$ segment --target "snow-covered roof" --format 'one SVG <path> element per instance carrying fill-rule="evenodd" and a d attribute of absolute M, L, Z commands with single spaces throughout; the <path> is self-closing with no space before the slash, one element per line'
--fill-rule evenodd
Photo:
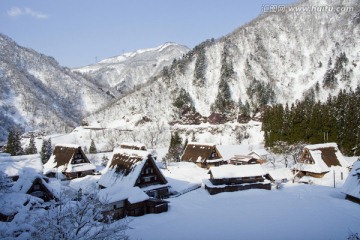
<path fill-rule="evenodd" d="M 10 177 L 12 177 L 19 176 L 21 172 L 24 168 L 28 168 L 33 169 L 38 173 L 42 173 L 43 171 L 43 166 L 39 154 L 35 154 L 33 155 L 11 156 L 0 156 L 0 171 L 4 172 L 6 174 Z"/>
<path fill-rule="evenodd" d="M 248 155 L 252 156 L 256 158 L 257 157 L 262 157 L 267 155 L 270 153 L 265 149 L 256 149 L 254 150 L 253 150 L 246 155 Z"/>
<path fill-rule="evenodd" d="M 92 170 L 96 169 L 95 165 L 89 161 L 85 154 L 82 150 L 80 145 L 72 144 L 57 144 L 54 149 L 53 153 L 48 161 L 44 166 L 45 169 L 44 172 L 54 171 L 77 172 Z M 85 162 L 81 163 L 72 164 L 72 160 L 75 154 L 80 154 Z M 59 168 L 56 171 L 55 168 Z"/>
<path fill-rule="evenodd" d="M 277 169 L 270 169 L 267 171 L 269 175 L 270 175 L 272 179 L 276 181 L 277 180 L 281 180 L 285 179 L 289 180 L 293 178 L 293 175 L 291 169 L 287 168 L 279 168 Z"/>
<path fill-rule="evenodd" d="M 332 147 L 338 149 L 338 147 L 336 143 L 323 143 L 321 144 L 315 144 L 307 145 L 303 148 L 306 148 L 310 150 L 314 150 L 322 148 L 327 148 Z"/>
<path fill-rule="evenodd" d="M 87 171 L 96 170 L 96 166 L 92 163 L 81 163 L 79 164 L 68 164 L 66 170 L 66 172 L 78 172 Z"/>
<path fill-rule="evenodd" d="M 144 201 L 149 199 L 149 196 L 142 190 L 138 187 L 125 188 L 121 186 L 117 185 L 104 189 L 101 189 L 98 194 L 99 198 L 100 201 L 104 204 L 112 203 L 115 202 L 125 200 L 127 199 L 131 204 Z"/>
<path fill-rule="evenodd" d="M 218 150 L 217 149 L 215 144 L 205 143 L 189 142 L 191 143 L 188 143 L 183 154 L 182 153 L 181 159 L 182 161 L 203 162 L 209 162 L 209 159 L 213 160 L 213 162 L 218 162 L 223 160 L 222 156 Z M 216 150 L 217 156 L 213 158 L 211 156 L 214 150 L 215 152 Z"/>
<path fill-rule="evenodd" d="M 342 192 L 353 197 L 360 199 L 360 162 L 359 160 L 355 162 L 352 169 L 347 178 L 342 188 Z"/>
<path fill-rule="evenodd" d="M 218 167 L 211 167 L 209 171 L 212 175 L 213 179 L 235 178 L 245 177 L 262 176 L 266 174 L 266 173 L 263 169 L 260 164 L 253 164 L 249 165 L 222 165 Z"/>
<path fill-rule="evenodd" d="M 99 185 L 106 187 L 110 187 L 114 185 L 120 185 L 126 188 L 134 187 L 141 170 L 145 163 L 150 152 L 145 151 L 126 149 L 119 149 L 114 149 L 113 158 L 108 162 L 107 166 L 99 180 Z"/>
<path fill-rule="evenodd" d="M 145 144 L 138 142 L 123 142 L 119 145 L 123 148 L 129 149 L 140 150 L 146 150 L 146 148 Z"/>
<path fill-rule="evenodd" d="M 320 144 L 308 145 L 304 147 L 305 152 L 307 150 L 311 156 L 313 163 L 307 163 L 303 160 L 295 165 L 294 168 L 298 170 L 316 173 L 320 173 L 329 172 L 331 166 L 336 166 L 349 167 L 350 165 L 348 161 L 346 161 L 341 152 L 340 152 L 336 143 L 323 143 L 325 144 Z"/>
<path fill-rule="evenodd" d="M 33 207 L 36 203 L 40 203 L 38 204 L 45 202 L 41 199 L 27 194 L 21 193 L 17 193 L 13 192 L 13 193 L 4 194 L 0 195 L 0 213 L 9 216 L 17 213 L 23 211 L 29 211 L 31 207 Z"/>
<path fill-rule="evenodd" d="M 79 144 L 66 144 L 62 143 L 60 144 L 56 144 L 57 147 L 72 148 L 76 148 L 76 149 L 82 146 L 78 145 Z"/>
<path fill-rule="evenodd" d="M 213 143 L 206 143 L 200 142 L 202 143 L 198 142 L 188 142 L 188 145 L 195 145 L 208 146 L 212 146 L 212 147 L 217 145 Z"/>

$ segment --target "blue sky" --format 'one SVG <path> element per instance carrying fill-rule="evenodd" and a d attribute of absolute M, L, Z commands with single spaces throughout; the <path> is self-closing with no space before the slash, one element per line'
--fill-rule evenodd
<path fill-rule="evenodd" d="M 134 0 L 54 0 L 50 1 L 36 0 L 1 0 L 0 9 L 0 32 L 10 37 L 22 46 L 28 47 L 46 55 L 52 56 L 62 65 L 70 67 L 77 67 L 91 64 L 102 59 L 143 48 L 155 47 L 169 41 L 186 45 L 191 48 L 203 41 L 212 38 L 218 38 L 230 32 L 258 16 L 262 11 L 262 5 L 277 3 L 288 4 L 296 0 L 261 0 L 257 1 L 249 0 Z"/>

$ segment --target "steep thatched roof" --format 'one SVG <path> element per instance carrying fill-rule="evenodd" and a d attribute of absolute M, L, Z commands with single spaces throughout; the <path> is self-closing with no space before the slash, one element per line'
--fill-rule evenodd
<path fill-rule="evenodd" d="M 329 167 L 334 166 L 339 166 L 348 167 L 348 163 L 344 160 L 343 156 L 339 150 L 337 144 L 335 143 L 327 143 L 323 144 L 319 144 L 309 145 L 305 146 L 304 150 L 309 152 L 314 161 L 319 160 L 320 160 L 320 159 L 316 159 L 318 155 L 317 153 L 321 152 L 320 156 L 322 161 Z"/>
<path fill-rule="evenodd" d="M 221 155 L 214 144 L 198 143 L 188 143 L 184 152 L 181 158 L 182 161 L 203 162 L 207 160 L 211 159 L 211 154 L 215 151 L 217 155 L 214 159 L 222 159 Z"/>
<path fill-rule="evenodd" d="M 342 154 L 339 150 L 336 143 L 326 143 L 320 144 L 308 145 L 304 147 L 304 150 L 298 164 L 293 168 L 303 171 L 317 173 L 322 173 L 329 172 L 331 166 L 349 167 L 349 163 L 345 160 Z"/>
<path fill-rule="evenodd" d="M 90 162 L 83 151 L 79 145 L 68 144 L 66 145 L 56 145 L 52 155 L 46 165 L 52 165 L 51 168 L 56 168 L 69 164 L 70 160 L 73 158 L 74 154 L 81 153 L 85 162 L 90 163 Z"/>
<path fill-rule="evenodd" d="M 116 173 L 123 173 L 126 177 L 136 165 L 136 163 L 140 162 L 146 157 L 142 154 L 137 155 L 136 153 L 130 154 L 126 152 L 114 152 L 113 157 L 109 166 L 109 168 L 114 168 Z"/>
<path fill-rule="evenodd" d="M 146 151 L 125 149 L 115 149 L 114 151 L 113 158 L 109 162 L 106 168 L 104 173 L 99 180 L 99 185 L 106 187 L 110 187 L 116 185 L 125 188 L 133 187 L 137 185 L 136 181 L 140 176 L 143 169 L 146 164 L 150 164 L 153 168 L 157 176 L 159 181 L 163 184 L 167 183 L 166 179 L 156 165 L 155 161 L 150 153 Z"/>

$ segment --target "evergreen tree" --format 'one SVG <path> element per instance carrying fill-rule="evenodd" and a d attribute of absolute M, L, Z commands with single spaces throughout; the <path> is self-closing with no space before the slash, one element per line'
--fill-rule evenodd
<path fill-rule="evenodd" d="M 22 147 L 21 148 L 20 135 L 18 129 L 11 129 L 10 131 L 9 129 L 8 139 L 6 148 L 5 152 L 6 152 L 12 155 L 12 156 L 21 155 L 24 153 Z"/>
<path fill-rule="evenodd" d="M 50 138 L 47 140 L 43 139 L 42 145 L 40 153 L 42 163 L 44 164 L 48 161 L 52 154 L 51 138 Z"/>
<path fill-rule="evenodd" d="M 8 135 L 7 143 L 6 147 L 5 152 L 11 154 L 12 156 L 16 155 L 15 153 L 14 146 L 14 142 L 15 136 L 14 136 L 15 134 L 13 129 L 10 129 Z"/>
<path fill-rule="evenodd" d="M 234 77 L 232 76 L 236 73 L 234 71 L 229 49 L 229 43 L 225 43 L 222 55 L 222 59 L 221 64 L 222 62 L 220 73 L 220 78 L 218 90 L 218 94 L 217 95 L 214 103 L 212 106 L 212 111 L 223 114 L 230 113 L 234 108 L 234 102 L 231 97 L 231 93 L 230 88 L 228 82 Z"/>
<path fill-rule="evenodd" d="M 15 129 L 14 142 L 14 149 L 15 155 L 23 155 L 24 153 L 23 149 L 22 148 L 21 143 L 20 139 L 21 141 L 20 133 L 18 129 Z"/>
<path fill-rule="evenodd" d="M 168 152 L 165 157 L 167 161 L 179 161 L 181 152 L 182 152 L 183 147 L 182 146 L 182 139 L 179 135 L 178 132 L 173 132 L 175 133 L 171 135 L 170 145 L 168 151 Z"/>
<path fill-rule="evenodd" d="M 40 153 L 41 160 L 44 165 L 48 160 L 47 155 L 47 140 L 43 139 L 42 145 Z"/>
<path fill-rule="evenodd" d="M 46 154 L 47 160 L 50 158 L 53 152 L 51 138 L 49 138 L 47 142 Z"/>
<path fill-rule="evenodd" d="M 93 139 L 92 138 L 91 143 L 89 150 L 90 151 L 88 152 L 92 154 L 97 153 L 97 151 L 95 143 Z"/>
<path fill-rule="evenodd" d="M 35 154 L 37 153 L 37 149 L 35 143 L 34 135 L 32 132 L 30 135 L 30 139 L 28 147 L 25 150 L 25 154 Z"/>

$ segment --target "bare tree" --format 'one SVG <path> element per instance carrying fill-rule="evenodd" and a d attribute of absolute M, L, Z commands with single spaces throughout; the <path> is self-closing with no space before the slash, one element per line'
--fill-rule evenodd
<path fill-rule="evenodd" d="M 102 205 L 95 192 L 87 195 L 82 195 L 80 190 L 75 202 L 68 195 L 64 194 L 61 196 L 58 203 L 53 203 L 48 210 L 44 210 L 43 214 L 40 214 L 34 223 L 34 230 L 32 233 L 32 238 L 39 239 L 47 239 L 51 236 L 52 239 L 128 239 L 125 231 L 127 228 L 127 222 L 123 220 L 111 223 L 107 223 L 103 222 L 104 218 L 102 211 Z"/>

